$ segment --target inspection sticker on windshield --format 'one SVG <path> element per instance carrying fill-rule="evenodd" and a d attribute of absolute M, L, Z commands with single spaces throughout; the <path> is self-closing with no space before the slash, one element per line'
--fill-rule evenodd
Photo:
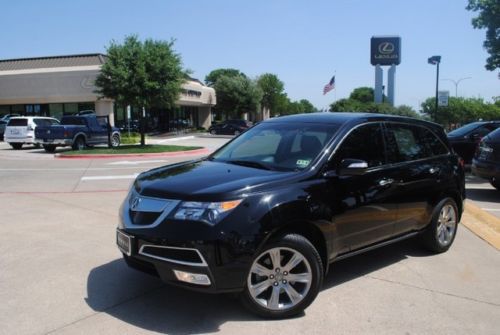
<path fill-rule="evenodd" d="M 310 160 L 299 160 L 301 159 L 297 160 L 296 164 L 298 167 L 302 167 L 302 168 L 306 167 L 310 164 Z"/>

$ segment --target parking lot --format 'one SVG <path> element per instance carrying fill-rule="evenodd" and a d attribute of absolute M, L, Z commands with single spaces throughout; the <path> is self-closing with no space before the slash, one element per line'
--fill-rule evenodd
<path fill-rule="evenodd" d="M 187 156 L 99 159 L 57 159 L 40 149 L 13 150 L 6 144 L 0 141 L 0 334 L 123 334 L 164 333 L 184 334 L 201 333 L 246 334 L 306 333 L 341 334 L 365 333 L 376 334 L 498 334 L 500 327 L 500 252 L 462 225 L 459 229 L 455 243 L 447 254 L 433 255 L 422 250 L 417 241 L 406 241 L 336 263 L 332 266 L 321 293 L 304 314 L 294 319 L 273 321 L 256 318 L 241 307 L 237 299 L 230 295 L 215 296 L 202 294 L 164 285 L 160 280 L 127 268 L 115 244 L 115 230 L 118 218 L 118 209 L 132 181 L 138 173 L 154 167 L 194 158 Z M 483 180 L 469 176 L 467 180 L 468 197 L 477 207 L 500 218 L 500 193 Z M 152 142 L 165 144 L 200 145 L 213 150 L 228 140 L 222 137 L 183 136 L 179 138 L 157 138 Z"/>

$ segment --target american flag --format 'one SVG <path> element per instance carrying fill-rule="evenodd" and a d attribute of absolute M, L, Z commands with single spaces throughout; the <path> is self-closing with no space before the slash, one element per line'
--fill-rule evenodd
<path fill-rule="evenodd" d="M 335 88 L 335 75 L 334 75 L 329 82 L 329 83 L 325 85 L 323 91 L 323 95 L 327 94 L 327 93 Z"/>

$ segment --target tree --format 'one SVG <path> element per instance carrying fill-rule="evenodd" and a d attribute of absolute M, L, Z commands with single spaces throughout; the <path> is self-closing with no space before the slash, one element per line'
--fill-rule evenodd
<path fill-rule="evenodd" d="M 363 112 L 387 114 L 399 115 L 413 117 L 417 118 L 421 116 L 409 106 L 403 105 L 396 107 L 393 106 L 388 103 L 374 103 L 374 92 L 373 88 L 367 87 L 360 87 L 353 90 L 349 97 L 350 98 L 338 100 L 330 105 L 330 110 L 336 112 Z"/>
<path fill-rule="evenodd" d="M 265 73 L 257 78 L 257 84 L 261 90 L 263 94 L 262 93 L 261 107 L 269 109 L 270 113 L 274 112 L 277 106 L 280 95 L 282 95 L 284 91 L 284 84 L 276 75 L 269 73 Z"/>
<path fill-rule="evenodd" d="M 208 86 L 213 87 L 221 76 L 235 77 L 240 76 L 247 77 L 245 74 L 236 69 L 228 68 L 222 68 L 211 71 L 205 78 L 205 82 Z"/>
<path fill-rule="evenodd" d="M 487 70 L 493 71 L 498 68 L 500 68 L 500 0 L 469 0 L 466 10 L 478 12 L 478 16 L 472 19 L 472 26 L 477 29 L 482 29 L 486 28 L 486 38 L 483 44 L 484 47 L 491 56 L 487 58 L 485 66 Z"/>
<path fill-rule="evenodd" d="M 304 113 L 311 113 L 318 112 L 318 110 L 309 100 L 305 99 L 301 99 L 299 102 Z"/>
<path fill-rule="evenodd" d="M 255 82 L 242 75 L 233 76 L 221 75 L 215 82 L 214 87 L 217 93 L 217 110 L 225 114 L 226 118 L 233 117 L 240 118 L 243 113 L 256 113 L 260 108 L 260 102 L 262 98 L 262 92 Z"/>
<path fill-rule="evenodd" d="M 500 118 L 500 106 L 494 103 L 485 103 L 482 99 L 474 98 L 452 97 L 449 98 L 449 105 L 446 107 L 440 107 L 437 114 L 435 114 L 435 98 L 433 97 L 425 100 L 422 104 L 422 113 L 429 116 L 436 115 L 436 119 L 435 122 L 439 123 L 446 127 L 452 124 L 464 124 L 475 121 L 482 120 L 494 120 Z"/>
<path fill-rule="evenodd" d="M 107 48 L 107 60 L 103 65 L 100 72 L 95 81 L 96 91 L 100 96 L 113 99 L 119 104 L 124 106 L 129 105 L 147 108 L 155 107 L 170 108 L 174 107 L 181 90 L 181 86 L 185 79 L 186 73 L 182 68 L 180 55 L 173 50 L 174 41 L 168 42 L 148 39 L 144 42 L 140 41 L 136 35 L 126 36 L 123 44 L 112 41 Z M 144 127 L 141 126 L 141 146 L 145 145 Z M 143 118 L 140 123 L 144 124 Z"/>

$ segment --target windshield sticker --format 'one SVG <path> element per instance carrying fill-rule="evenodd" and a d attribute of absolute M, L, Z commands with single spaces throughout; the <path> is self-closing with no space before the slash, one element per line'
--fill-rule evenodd
<path fill-rule="evenodd" d="M 306 167 L 310 164 L 310 160 L 299 160 L 301 159 L 297 160 L 296 164 L 297 166 L 302 168 Z"/>

